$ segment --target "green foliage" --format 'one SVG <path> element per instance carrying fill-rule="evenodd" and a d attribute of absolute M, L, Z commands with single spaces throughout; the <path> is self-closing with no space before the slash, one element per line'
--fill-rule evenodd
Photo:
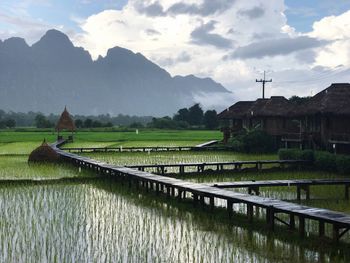
<path fill-rule="evenodd" d="M 340 155 L 336 157 L 336 164 L 337 170 L 339 173 L 346 174 L 350 174 L 350 156 Z"/>
<path fill-rule="evenodd" d="M 263 131 L 258 129 L 248 130 L 241 134 L 234 137 L 229 140 L 229 145 L 236 151 L 248 153 L 265 153 L 272 152 L 276 150 L 276 146 L 274 138 Z"/>
<path fill-rule="evenodd" d="M 333 154 L 328 152 L 323 152 L 319 151 L 314 153 L 314 157 L 315 159 L 314 163 L 315 167 L 321 170 L 328 171 L 336 171 L 337 168 L 336 163 L 336 158 L 337 156 Z"/>
<path fill-rule="evenodd" d="M 174 115 L 173 119 L 176 121 L 180 121 L 189 123 L 189 110 L 187 108 L 183 108 L 181 109 L 177 112 L 178 113 Z"/>
<path fill-rule="evenodd" d="M 47 119 L 44 115 L 40 114 L 38 114 L 35 118 L 35 126 L 38 128 L 50 128 L 54 127 L 54 124 Z"/>
<path fill-rule="evenodd" d="M 278 152 L 279 159 L 282 160 L 302 160 L 314 162 L 314 154 L 312 150 L 308 150 L 290 149 L 280 149 Z"/>
<path fill-rule="evenodd" d="M 217 116 L 217 112 L 214 110 L 209 110 L 205 112 L 204 117 L 204 126 L 208 129 L 214 129 L 218 128 L 219 124 L 219 121 Z"/>
<path fill-rule="evenodd" d="M 197 126 L 202 124 L 203 120 L 203 111 L 199 104 L 196 104 L 194 105 L 188 109 L 189 113 L 189 117 L 188 122 L 190 125 L 197 125 Z"/>

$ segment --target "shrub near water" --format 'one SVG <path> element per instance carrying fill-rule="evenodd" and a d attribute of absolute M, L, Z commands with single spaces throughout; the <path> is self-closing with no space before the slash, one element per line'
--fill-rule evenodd
<path fill-rule="evenodd" d="M 341 156 L 337 156 L 336 160 L 336 164 L 337 170 L 339 173 L 346 174 L 350 174 L 350 156 L 346 156 L 342 155 Z"/>
<path fill-rule="evenodd" d="M 280 149 L 278 152 L 279 159 L 282 160 L 297 160 L 314 161 L 314 154 L 312 150 L 308 150 L 290 149 Z"/>
<path fill-rule="evenodd" d="M 246 131 L 244 134 L 238 135 L 234 137 L 229 141 L 230 145 L 235 151 L 249 153 L 267 153 L 276 151 L 276 145 L 274 140 L 272 136 L 261 130 L 255 129 L 257 130 Z"/>
<path fill-rule="evenodd" d="M 315 160 L 314 165 L 318 168 L 322 170 L 329 171 L 333 171 L 337 170 L 336 160 L 337 156 L 333 154 L 326 152 L 315 152 L 314 155 Z"/>

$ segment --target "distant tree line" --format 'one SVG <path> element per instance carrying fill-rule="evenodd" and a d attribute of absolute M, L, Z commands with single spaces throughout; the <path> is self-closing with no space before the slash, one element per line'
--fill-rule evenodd
<path fill-rule="evenodd" d="M 214 110 L 207 110 L 205 113 L 199 104 L 196 104 L 188 108 L 182 108 L 172 117 L 167 116 L 159 118 L 155 118 L 150 116 L 132 116 L 120 114 L 116 116 L 111 116 L 108 114 L 93 116 L 74 115 L 75 124 L 77 128 L 94 128 L 120 126 L 132 128 L 146 128 L 144 127 L 163 129 L 204 129 L 217 129 L 219 124 L 217 117 L 217 112 Z M 0 109 L 0 129 L 19 127 L 55 128 L 54 127 L 58 120 L 60 115 L 53 114 L 45 115 L 43 113 L 31 111 L 27 113 L 15 112 L 10 111 L 6 112 Z"/>
<path fill-rule="evenodd" d="M 199 104 L 196 104 L 188 108 L 183 108 L 179 110 L 172 118 L 167 116 L 160 118 L 153 118 L 152 121 L 148 125 L 148 127 L 163 129 L 178 129 L 195 128 L 218 129 L 219 123 L 217 116 L 217 112 L 214 110 L 207 110 L 205 113 Z"/>
<path fill-rule="evenodd" d="M 49 128 L 53 128 L 57 122 L 60 115 L 53 114 L 45 115 L 39 112 L 33 112 L 31 111 L 26 113 L 9 111 L 10 112 L 5 112 L 4 110 L 0 110 L 0 129 L 19 127 L 26 127 Z M 143 126 L 152 121 L 152 116 L 133 116 L 120 114 L 116 116 L 111 116 L 108 114 L 104 114 L 102 115 L 92 116 L 74 115 L 73 117 L 76 121 L 77 127 L 82 128 L 100 127 L 121 126 L 128 126 L 134 123 L 138 123 Z"/>

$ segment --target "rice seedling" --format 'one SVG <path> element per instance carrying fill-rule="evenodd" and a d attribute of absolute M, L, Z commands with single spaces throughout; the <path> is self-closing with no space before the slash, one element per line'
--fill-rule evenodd
<path fill-rule="evenodd" d="M 320 247 L 300 244 L 288 240 L 279 236 L 269 235 L 257 229 L 248 229 L 239 225 L 233 225 L 220 220 L 216 217 L 204 216 L 203 212 L 189 209 L 187 205 L 179 206 L 163 200 L 132 193 L 112 181 L 100 181 L 76 184 L 69 183 L 31 185 L 18 183 L 5 184 L 0 185 L 0 257 L 3 262 L 248 262 L 283 262 L 291 258 L 296 262 L 319 262 L 320 257 L 325 263 L 350 259 L 346 248 L 331 249 L 327 252 Z"/>

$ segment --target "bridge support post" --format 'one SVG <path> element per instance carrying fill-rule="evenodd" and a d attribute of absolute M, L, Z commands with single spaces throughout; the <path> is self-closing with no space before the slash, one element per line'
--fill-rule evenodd
<path fill-rule="evenodd" d="M 292 214 L 290 214 L 289 229 L 294 230 L 295 228 L 295 216 Z"/>
<path fill-rule="evenodd" d="M 303 216 L 299 216 L 299 233 L 300 237 L 304 237 L 305 235 L 305 218 Z"/>
<path fill-rule="evenodd" d="M 274 207 L 272 206 L 268 206 L 270 207 L 266 208 L 266 219 L 268 227 L 272 230 L 274 229 L 274 221 L 275 217 L 274 213 L 275 215 Z"/>
<path fill-rule="evenodd" d="M 233 211 L 233 202 L 231 200 L 227 200 L 227 204 L 228 216 L 231 220 L 232 217 Z"/>
<path fill-rule="evenodd" d="M 252 204 L 247 204 L 247 214 L 248 220 L 250 223 L 253 222 L 253 210 L 254 208 Z"/>
<path fill-rule="evenodd" d="M 214 197 L 210 197 L 210 208 L 212 212 L 214 209 L 215 204 L 214 201 Z"/>
<path fill-rule="evenodd" d="M 340 229 L 338 225 L 334 224 L 333 225 L 333 240 L 336 242 L 338 242 L 340 238 L 339 231 Z"/>
<path fill-rule="evenodd" d="M 324 237 L 325 235 L 325 223 L 323 221 L 319 221 L 319 237 Z"/>

